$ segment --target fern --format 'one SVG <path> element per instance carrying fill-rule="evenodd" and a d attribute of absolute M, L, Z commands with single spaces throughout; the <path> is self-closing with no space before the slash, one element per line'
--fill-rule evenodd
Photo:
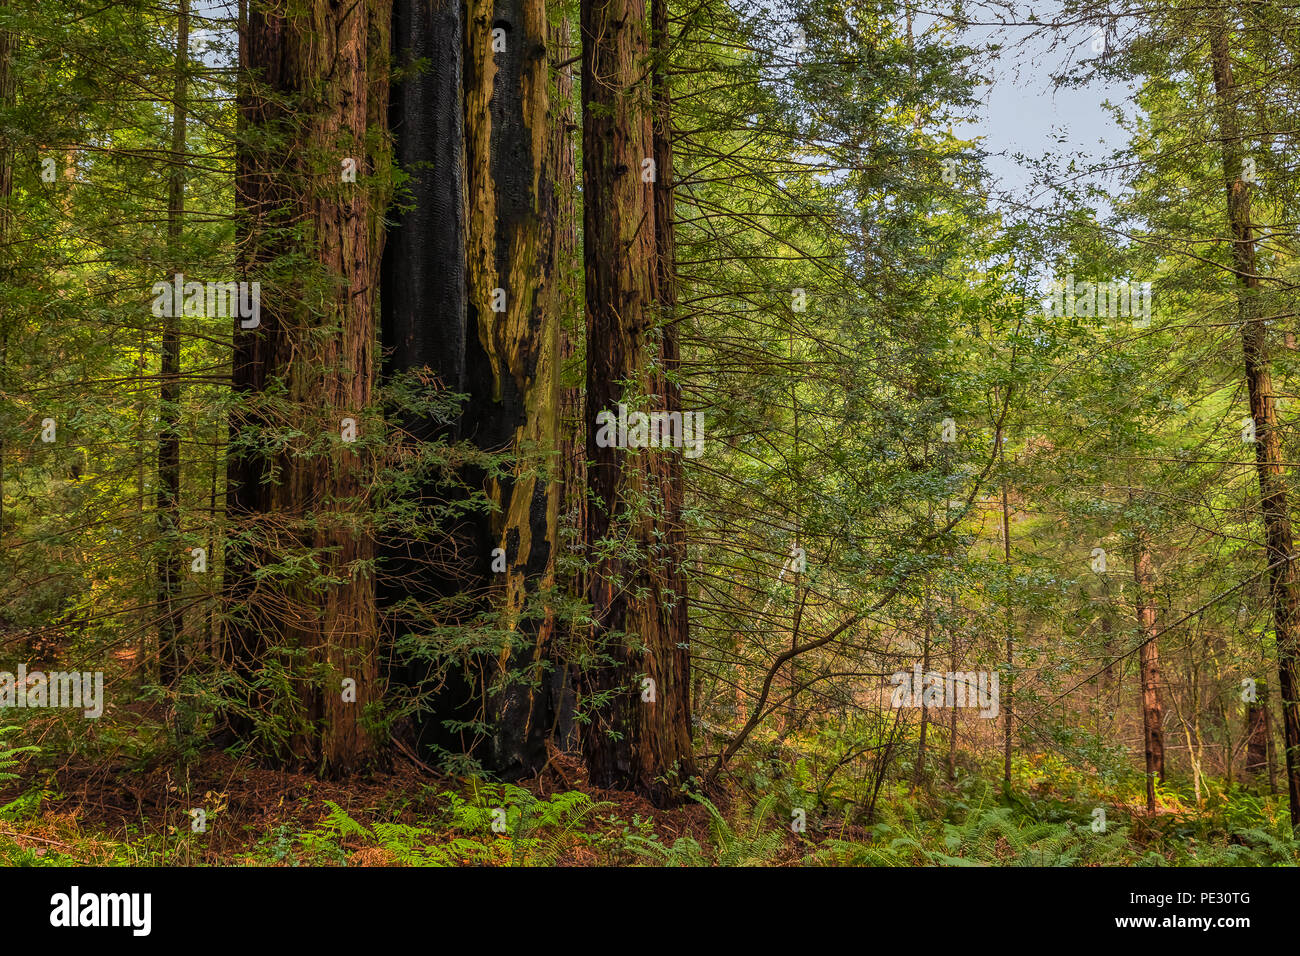
<path fill-rule="evenodd" d="M 0 781 L 14 780 L 19 778 L 18 774 L 10 772 L 8 768 L 15 766 L 18 762 L 17 757 L 22 754 L 39 752 L 40 748 L 34 745 L 0 749 Z M 17 724 L 0 728 L 0 738 L 21 729 Z"/>
<path fill-rule="evenodd" d="M 754 806 L 747 831 L 742 835 L 736 832 L 713 803 L 701 795 L 692 794 L 693 799 L 705 806 L 710 816 L 710 829 L 714 841 L 717 864 L 723 866 L 752 866 L 768 862 L 780 849 L 783 837 L 780 832 L 764 828 L 776 804 L 776 795 L 769 794 L 760 799 Z"/>

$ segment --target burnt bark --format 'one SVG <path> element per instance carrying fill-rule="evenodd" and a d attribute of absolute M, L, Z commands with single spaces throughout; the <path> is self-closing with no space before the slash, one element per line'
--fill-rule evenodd
<path fill-rule="evenodd" d="M 464 115 L 463 111 L 464 11 L 459 0 L 394 0 L 392 30 L 394 65 L 401 71 L 391 93 L 389 115 L 395 162 L 409 177 L 393 211 L 382 261 L 382 319 L 383 373 L 387 381 L 406 374 L 447 393 L 466 393 L 467 304 Z M 411 687 L 436 686 L 414 722 L 419 749 L 475 753 L 475 735 L 447 726 L 447 721 L 473 721 L 482 717 L 477 676 L 470 661 L 442 661 L 426 635 L 433 624 L 466 624 L 473 609 L 458 609 L 447 601 L 459 593 L 481 590 L 486 575 L 476 522 L 467 516 L 432 528 L 434 511 L 465 494 L 454 479 L 425 473 L 411 496 L 425 527 L 411 534 L 388 533 L 381 544 L 378 593 L 390 639 L 415 644 L 392 671 L 393 680 Z M 465 432 L 460 415 L 447 422 L 413 409 L 389 408 L 388 415 L 396 440 L 412 451 L 423 442 L 460 440 Z"/>
<path fill-rule="evenodd" d="M 391 615 L 398 637 L 434 625 L 473 628 L 494 651 L 477 650 L 450 661 L 435 644 L 431 656 L 443 655 L 439 689 L 418 728 L 422 744 L 470 754 L 505 779 L 530 775 L 545 765 L 546 744 L 563 710 L 564 675 L 555 662 L 555 615 L 547 596 L 553 586 L 560 487 L 556 454 L 559 426 L 559 301 L 553 290 L 562 227 L 555 192 L 558 143 L 549 106 L 548 25 L 544 0 L 470 0 L 464 7 L 397 0 L 393 39 L 400 63 L 428 60 L 428 67 L 408 74 L 393 96 L 392 120 L 398 161 L 411 175 L 409 205 L 395 222 L 384 262 L 386 375 L 417 370 L 446 390 L 468 395 L 452 423 L 400 420 L 407 439 L 416 443 L 440 437 L 465 442 L 503 459 L 500 470 L 470 464 L 458 469 L 455 482 L 431 483 L 420 491 L 422 506 L 481 491 L 491 510 L 471 513 L 439 530 L 437 538 L 392 543 L 385 564 L 385 603 L 414 599 L 432 610 L 428 615 Z M 400 676 L 415 684 L 433 677 L 432 669 L 413 665 Z M 471 720 L 488 733 L 466 733 L 446 725 Z"/>
<path fill-rule="evenodd" d="M 485 566 L 493 549 L 501 549 L 505 569 L 487 580 L 490 622 L 502 635 L 499 653 L 486 669 L 492 768 L 507 778 L 529 775 L 542 768 L 560 694 L 559 678 L 551 658 L 556 619 L 548 594 L 554 586 L 554 548 L 561 486 L 557 477 L 559 323 L 551 291 L 556 259 L 554 165 L 548 133 L 548 28 L 545 0 L 470 0 L 465 43 L 465 126 L 468 214 L 467 309 L 467 367 L 471 399 L 465 410 L 465 430 L 479 448 L 508 456 L 505 473 L 479 479 L 492 508 L 480 530 Z"/>

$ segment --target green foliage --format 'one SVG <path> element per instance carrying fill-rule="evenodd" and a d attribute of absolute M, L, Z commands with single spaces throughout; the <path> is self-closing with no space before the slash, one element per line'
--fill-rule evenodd
<path fill-rule="evenodd" d="M 672 866 L 755 866 L 771 862 L 782 848 L 783 834 L 772 825 L 771 818 L 777 802 L 776 796 L 770 794 L 760 798 L 746 817 L 741 816 L 734 822 L 728 820 L 714 804 L 703 796 L 696 794 L 692 798 L 705 807 L 709 814 L 712 842 L 707 851 L 691 836 L 678 837 L 671 845 L 665 845 L 655 833 L 627 835 L 626 842 L 631 851 L 659 865 Z"/>
<path fill-rule="evenodd" d="M 468 795 L 448 791 L 437 798 L 442 805 L 436 823 L 415 824 L 381 819 L 366 825 L 332 801 L 325 802 L 329 812 L 311 829 L 295 835 L 287 826 L 261 842 L 261 854 L 270 861 L 307 865 L 344 865 L 368 848 L 380 851 L 378 861 L 411 866 L 491 865 L 498 866 L 551 866 L 589 839 L 584 829 L 604 805 L 577 791 L 558 793 L 545 800 L 511 784 L 493 784 L 475 780 Z M 493 830 L 504 821 L 503 832 Z"/>

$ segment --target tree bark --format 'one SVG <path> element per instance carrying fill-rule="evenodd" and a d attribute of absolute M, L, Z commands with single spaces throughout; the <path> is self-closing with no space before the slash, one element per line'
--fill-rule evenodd
<path fill-rule="evenodd" d="M 468 388 L 466 361 L 467 327 L 465 157 L 463 92 L 466 14 L 459 0 L 394 0 L 392 38 L 395 64 L 403 73 L 392 90 L 389 114 L 396 163 L 409 177 L 392 218 L 382 259 L 382 313 L 383 373 L 387 382 L 408 374 L 446 393 L 465 394 Z M 423 527 L 408 536 L 392 531 L 382 543 L 378 590 L 386 630 L 396 642 L 419 641 L 432 624 L 468 624 L 474 608 L 462 609 L 446 600 L 464 592 L 480 595 L 488 575 L 479 523 L 472 516 L 435 518 L 444 503 L 464 496 L 455 481 L 425 474 L 411 493 Z M 416 742 L 421 751 L 483 754 L 474 735 L 455 726 L 483 718 L 479 677 L 469 661 L 431 661 L 423 657 L 398 663 L 392 679 L 416 689 L 434 685 L 415 721 Z M 413 456 L 422 443 L 465 438 L 462 415 L 445 422 L 420 410 L 393 408 L 387 413 L 395 439 Z"/>
<path fill-rule="evenodd" d="M 13 160 L 14 150 L 7 138 L 0 140 L 0 287 L 10 282 L 9 242 L 12 225 Z M 15 36 L 12 32 L 0 28 L 0 109 L 9 110 L 15 103 L 15 73 L 13 67 Z M 9 318 L 5 313 L 4 297 L 0 297 L 0 395 L 7 389 Z M 0 571 L 4 568 L 7 548 L 4 544 L 5 530 L 5 461 L 7 450 L 5 440 L 0 435 Z M 0 10 L 9 7 L 9 0 L 0 0 Z"/>
<path fill-rule="evenodd" d="M 404 66 L 426 59 L 428 66 L 407 76 L 393 95 L 392 123 L 399 162 L 410 173 L 410 207 L 396 219 L 384 259 L 386 374 L 416 371 L 468 398 L 450 424 L 399 417 L 408 439 L 418 443 L 438 437 L 464 441 L 505 460 L 502 472 L 467 464 L 457 475 L 465 487 L 482 491 L 492 510 L 448 522 L 439 539 L 401 542 L 386 555 L 383 594 L 386 604 L 416 598 L 432 610 L 424 615 L 391 614 L 398 636 L 428 622 L 472 628 L 500 643 L 490 654 L 477 649 L 454 661 L 434 647 L 447 672 L 419 731 L 422 743 L 470 754 L 506 779 L 527 776 L 545 765 L 547 741 L 561 717 L 566 680 L 555 664 L 553 590 L 561 483 L 557 480 L 559 429 L 560 298 L 556 273 L 574 241 L 571 202 L 565 227 L 555 182 L 568 135 L 551 111 L 546 0 L 469 0 L 465 6 L 397 0 L 393 43 Z M 433 484 L 418 492 L 425 505 L 464 495 L 451 484 Z M 447 727 L 466 720 L 491 728 L 483 737 Z M 418 684 L 432 675 L 417 667 L 402 676 Z"/>
<path fill-rule="evenodd" d="M 1143 642 L 1139 649 L 1140 678 L 1142 690 L 1142 704 L 1147 807 L 1148 813 L 1154 814 L 1156 809 L 1155 782 L 1165 780 L 1164 755 L 1163 716 L 1158 690 L 1159 680 L 1159 661 L 1156 640 L 1156 610 L 1151 592 L 1151 559 L 1144 534 L 1138 533 L 1133 569 L 1137 603 L 1137 617 Z"/>
<path fill-rule="evenodd" d="M 921 697 L 920 720 L 917 754 L 913 777 L 913 787 L 919 787 L 924 783 L 925 765 L 926 760 L 929 719 L 929 710 L 923 691 Z M 931 667 L 931 646 L 932 636 L 929 580 L 924 585 L 923 600 L 923 638 L 922 675 L 928 675 Z"/>
<path fill-rule="evenodd" d="M 160 682 L 165 686 L 174 686 L 184 665 L 185 650 L 179 645 L 184 613 L 176 607 L 183 573 L 179 539 L 181 466 L 180 455 L 180 371 L 179 308 L 166 309 L 163 319 L 160 377 L 157 515 L 160 551 L 157 564 L 159 617 L 158 640 Z M 182 271 L 180 241 L 183 233 L 189 28 L 189 0 L 179 0 L 171 150 L 171 167 L 168 192 L 168 255 L 174 272 Z"/>
<path fill-rule="evenodd" d="M 1003 786 L 1005 792 L 1010 792 L 1012 781 L 1012 723 L 1013 717 L 1012 698 L 1014 647 L 1014 611 L 1008 599 L 1004 611 L 1006 680 L 1002 681 L 1001 706 L 1003 713 Z M 1004 565 L 1006 569 L 1008 588 L 1011 582 L 1011 551 L 1009 517 L 1009 500 L 1002 427 L 997 427 L 995 437 L 1001 472 L 1001 509 Z"/>
<path fill-rule="evenodd" d="M 553 603 L 555 542 L 561 486 L 557 480 L 559 320 L 551 291 L 556 266 L 555 177 L 549 132 L 548 22 L 545 0 L 469 0 L 465 44 L 465 122 L 467 199 L 467 372 L 470 400 L 465 409 L 465 430 L 481 449 L 509 456 L 509 474 L 479 479 L 493 508 L 481 530 L 485 557 L 496 547 L 504 550 L 505 572 L 491 574 L 487 584 L 494 625 L 506 635 L 485 687 L 492 726 L 491 761 L 494 771 L 509 778 L 535 774 L 547 761 L 546 747 L 562 688 L 550 656 L 555 627 Z"/>
<path fill-rule="evenodd" d="M 1247 774 L 1253 777 L 1268 771 L 1268 724 L 1263 699 L 1248 704 L 1246 715 L 1246 753 L 1244 769 Z"/>
<path fill-rule="evenodd" d="M 949 650 L 950 671 L 954 673 L 959 671 L 960 637 L 960 629 L 956 626 L 958 618 L 957 597 L 955 586 L 950 595 L 951 619 L 953 623 L 953 628 L 949 636 L 950 645 Z M 958 712 L 956 706 L 949 708 L 949 736 L 946 763 L 946 773 L 948 781 L 956 781 L 956 752 L 958 725 Z"/>
<path fill-rule="evenodd" d="M 552 60 L 562 65 L 554 70 L 549 149 L 553 183 L 549 196 L 555 248 L 555 259 L 549 293 L 559 329 L 557 388 L 559 411 L 560 509 L 555 538 L 557 583 L 571 600 L 582 601 L 587 594 L 587 581 L 579 560 L 586 521 L 586 428 L 584 422 L 584 400 L 580 376 L 584 323 L 581 305 L 582 283 L 576 212 L 577 182 L 575 154 L 575 72 L 571 62 L 574 46 L 569 13 L 565 12 L 551 28 Z M 561 623 L 564 635 L 550 650 L 559 674 L 559 695 L 553 739 L 566 750 L 578 743 L 575 709 L 576 666 L 572 663 L 572 651 L 578 642 L 580 623 L 570 614 Z"/>
<path fill-rule="evenodd" d="M 581 3 L 584 201 L 587 337 L 587 412 L 590 501 L 587 518 L 594 651 L 607 662 L 585 673 L 583 701 L 589 720 L 582 743 L 593 785 L 638 790 L 660 805 L 678 799 L 678 787 L 694 774 L 690 727 L 687 610 L 683 582 L 678 450 L 601 447 L 593 424 L 599 412 L 615 412 L 618 403 L 671 411 L 680 397 L 663 373 L 677 363 L 672 311 L 675 294 L 671 210 L 671 148 L 666 122 L 667 88 L 660 60 L 655 62 L 654 104 L 642 80 L 647 52 L 644 0 L 585 0 Z M 642 181 L 646 159 L 655 159 L 655 183 Z M 666 25 L 666 11 L 656 11 L 655 23 Z"/>
<path fill-rule="evenodd" d="M 253 691 L 251 711 L 284 719 L 283 733 L 264 723 L 257 743 L 275 762 L 341 776 L 373 761 L 379 744 L 361 715 L 380 698 L 373 538 L 366 525 L 367 493 L 373 478 L 364 445 L 375 374 L 384 188 L 367 185 L 367 175 L 386 183 L 389 163 L 385 134 L 391 0 L 369 0 L 341 5 L 325 0 L 269 0 L 251 4 L 240 53 L 246 71 L 238 100 L 242 127 L 237 157 L 236 198 L 242 215 L 241 260 L 247 278 L 261 280 L 260 326 L 235 329 L 234 382 L 240 402 L 232 416 L 228 512 L 241 540 L 227 551 L 230 609 L 226 642 L 237 673 L 248 679 L 283 670 L 288 695 Z M 340 442 L 343 417 L 357 422 L 359 445 Z M 356 159 L 357 183 L 343 182 L 343 159 Z M 355 701 L 342 692 L 346 679 L 355 680 Z"/>

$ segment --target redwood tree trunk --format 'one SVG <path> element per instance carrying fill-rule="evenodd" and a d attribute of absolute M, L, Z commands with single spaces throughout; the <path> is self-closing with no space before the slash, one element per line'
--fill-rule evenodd
<path fill-rule="evenodd" d="M 395 65 L 404 72 L 392 91 L 389 115 L 396 164 L 410 177 L 393 213 L 382 261 L 382 312 L 383 372 L 388 379 L 408 373 L 451 393 L 467 392 L 466 347 L 467 335 L 465 165 L 463 87 L 465 13 L 459 0 L 394 0 L 392 43 Z M 434 617 L 443 625 L 467 624 L 471 610 L 453 612 L 444 603 L 459 593 L 481 591 L 487 576 L 486 556 L 475 520 L 465 516 L 408 536 L 390 531 L 382 544 L 378 591 L 386 627 L 396 641 L 422 641 Z M 446 723 L 474 721 L 483 717 L 477 679 L 469 665 L 414 659 L 394 672 L 394 679 L 408 685 L 423 685 L 441 665 L 437 688 L 415 722 L 419 749 L 458 752 L 473 751 L 474 736 Z M 460 417 L 448 423 L 412 409 L 389 409 L 394 442 L 411 446 L 440 439 L 456 441 L 464 437 Z M 438 507 L 464 495 L 453 483 L 423 475 L 412 496 L 424 525 L 433 526 Z"/>
<path fill-rule="evenodd" d="M 554 168 L 549 131 L 548 21 L 545 0 L 468 0 L 465 43 L 464 136 L 467 199 L 467 383 L 471 398 L 465 409 L 464 429 L 480 449 L 509 456 L 506 474 L 477 477 L 493 507 L 480 529 L 482 568 L 489 569 L 491 551 L 501 548 L 505 570 L 487 575 L 491 624 L 504 634 L 496 657 L 485 669 L 487 709 L 492 728 L 490 762 L 497 773 L 510 778 L 536 773 L 547 761 L 545 744 L 554 723 L 562 675 L 552 666 L 554 550 L 561 486 L 557 474 L 559 321 L 552 289 L 556 259 Z"/>
<path fill-rule="evenodd" d="M 565 680 L 554 660 L 554 562 L 561 483 L 556 479 L 559 423 L 559 306 L 555 271 L 565 231 L 554 185 L 563 140 L 557 140 L 549 104 L 548 25 L 545 0 L 469 0 L 464 4 L 397 0 L 393 44 L 408 74 L 394 94 L 391 114 L 398 161 L 410 175 L 410 207 L 397 217 L 384 258 L 384 334 L 388 375 L 415 370 L 442 387 L 467 396 L 453 422 L 398 419 L 413 443 L 440 437 L 469 443 L 504 460 L 500 471 L 467 464 L 456 475 L 463 486 L 482 493 L 492 508 L 448 521 L 430 537 L 392 542 L 385 559 L 384 600 L 395 603 L 415 597 L 427 611 L 390 615 L 399 637 L 436 625 L 465 627 L 482 639 L 470 650 L 429 649 L 445 674 L 419 731 L 422 743 L 473 755 L 500 776 L 512 779 L 539 771 L 547 759 L 546 743 L 560 716 Z M 428 507 L 465 495 L 463 488 L 434 482 L 417 493 Z M 421 667 L 403 675 L 417 683 L 433 675 Z M 457 721 L 489 728 L 486 733 L 457 731 Z"/>
<path fill-rule="evenodd" d="M 584 750 L 594 786 L 636 789 L 661 805 L 677 798 L 677 786 L 694 773 L 690 730 L 688 633 L 682 573 L 679 450 L 601 447 L 594 423 L 600 411 L 614 413 L 620 401 L 634 408 L 671 411 L 678 398 L 661 371 L 677 357 L 671 327 L 674 292 L 672 246 L 670 141 L 662 118 L 658 142 L 651 128 L 656 109 L 666 109 L 666 87 L 658 84 L 656 105 L 644 80 L 647 63 L 645 0 L 586 0 L 581 4 L 583 117 L 584 245 L 587 328 L 587 414 L 590 499 L 587 520 L 594 651 L 605 660 L 584 675 L 583 702 L 589 722 L 584 731 Z M 644 182 L 645 160 L 657 158 L 655 182 Z"/>
<path fill-rule="evenodd" d="M 547 196 L 553 207 L 555 261 L 551 289 L 559 326 L 559 427 L 561 500 L 556 542 L 557 582 L 567 596 L 576 601 L 586 600 L 587 582 L 580 559 L 586 523 L 586 433 L 581 368 L 584 319 L 581 308 L 582 281 L 576 217 L 577 185 L 574 136 L 575 124 L 575 71 L 569 63 L 574 47 L 569 17 L 566 13 L 551 29 L 553 60 L 566 64 L 556 70 L 551 105 L 551 152 L 555 186 Z M 580 639 L 582 623 L 571 616 L 563 622 L 563 639 L 557 642 L 551 652 L 563 674 L 561 678 L 561 704 L 557 713 L 556 742 L 565 749 L 575 743 L 574 699 L 576 671 L 572 651 Z"/>
<path fill-rule="evenodd" d="M 1297 667 L 1299 607 L 1291 525 L 1268 350 L 1266 327 L 1258 309 L 1259 286 L 1249 192 L 1241 174 L 1243 151 L 1236 118 L 1236 89 L 1232 74 L 1227 25 L 1218 20 L 1211 35 L 1211 54 L 1229 221 L 1233 240 L 1233 266 L 1237 288 L 1238 318 L 1241 329 L 1246 379 L 1256 436 L 1256 468 L 1261 494 L 1261 512 L 1265 530 L 1265 548 L 1275 629 L 1291 823 L 1300 830 L 1300 672 Z"/>
<path fill-rule="evenodd" d="M 383 198 L 366 177 L 388 178 L 384 136 L 367 138 L 368 130 L 383 129 L 387 107 L 390 0 L 337 4 L 326 0 L 268 0 L 250 5 L 240 58 L 247 71 L 241 90 L 236 196 L 243 217 L 240 250 L 246 279 L 261 281 L 260 326 L 244 329 L 236 319 L 234 380 L 241 402 L 232 415 L 228 513 L 237 542 L 228 550 L 231 601 L 227 641 L 237 671 L 248 677 L 284 670 L 287 694 L 254 693 L 252 708 L 284 720 L 284 733 L 260 734 L 258 743 L 282 764 L 307 766 L 337 776 L 371 761 L 378 746 L 361 717 L 366 706 L 380 698 L 375 587 L 370 568 L 375 548 L 365 520 L 371 475 L 365 449 L 376 363 L 377 306 Z M 343 418 L 357 422 L 358 444 L 341 442 Z M 357 183 L 342 181 L 345 158 L 356 159 Z M 355 701 L 342 692 L 347 680 L 355 681 Z M 274 567 L 284 572 L 256 578 Z"/>

